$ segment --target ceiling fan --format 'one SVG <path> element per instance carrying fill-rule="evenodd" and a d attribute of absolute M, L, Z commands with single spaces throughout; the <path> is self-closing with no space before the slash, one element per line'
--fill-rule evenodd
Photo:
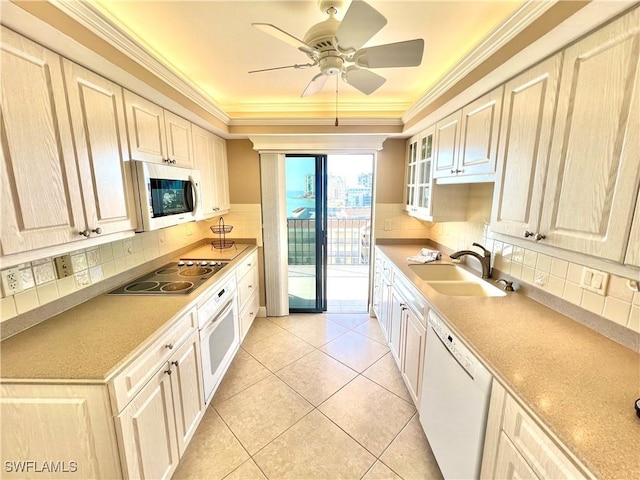
<path fill-rule="evenodd" d="M 298 69 L 320 66 L 320 73 L 314 76 L 303 92 L 302 97 L 310 96 L 321 91 L 329 76 L 340 75 L 343 81 L 367 95 L 371 94 L 385 83 L 385 78 L 369 70 L 375 68 L 406 67 L 421 65 L 424 47 L 424 39 L 417 39 L 364 48 L 361 47 L 387 24 L 385 17 L 366 2 L 359 0 L 353 0 L 341 21 L 334 17 L 345 2 L 341 0 L 317 0 L 321 10 L 329 15 L 327 19 L 311 27 L 302 40 L 271 24 L 265 23 L 252 23 L 253 26 L 297 48 L 309 57 L 310 63 L 283 66 L 250 71 L 254 73 L 291 68 Z"/>

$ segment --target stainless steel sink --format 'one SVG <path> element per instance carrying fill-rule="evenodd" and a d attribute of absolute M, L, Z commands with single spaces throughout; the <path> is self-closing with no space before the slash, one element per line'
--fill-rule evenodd
<path fill-rule="evenodd" d="M 492 297 L 506 296 L 504 291 L 490 284 L 462 268 L 452 264 L 412 264 L 407 266 L 421 279 L 439 293 L 444 295 L 453 296 Z"/>

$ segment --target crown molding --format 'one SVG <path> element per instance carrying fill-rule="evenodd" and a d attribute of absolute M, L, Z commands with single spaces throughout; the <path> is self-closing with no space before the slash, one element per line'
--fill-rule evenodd
<path fill-rule="evenodd" d="M 288 126 L 292 125 L 301 126 L 313 126 L 333 124 L 335 118 L 323 117 L 309 117 L 305 118 L 295 117 L 269 118 L 251 117 L 253 118 L 237 118 L 230 120 L 229 127 L 238 126 Z M 357 117 L 339 117 L 339 122 L 341 126 L 347 126 L 351 125 L 360 126 L 403 126 L 404 124 L 400 118 L 379 118 L 367 117 L 363 118 Z"/>
<path fill-rule="evenodd" d="M 291 113 L 303 113 L 308 114 L 309 111 L 324 112 L 335 112 L 335 98 L 324 102 L 315 102 L 303 101 L 299 102 L 257 103 L 230 104 L 222 106 L 225 111 L 240 114 L 258 115 L 262 113 L 265 114 L 282 114 L 282 112 Z M 338 113 L 351 112 L 369 114 L 368 112 L 389 113 L 399 116 L 412 106 L 410 102 L 403 102 L 366 103 L 367 110 L 363 113 L 363 104 L 356 102 L 345 102 L 340 100 L 338 104 Z"/>
<path fill-rule="evenodd" d="M 261 152 L 298 152 L 302 151 L 310 153 L 317 152 L 370 152 L 382 150 L 382 145 L 388 136 L 386 135 L 362 135 L 329 134 L 325 135 L 249 135 L 249 139 L 253 144 L 253 149 Z"/>
<path fill-rule="evenodd" d="M 440 96 L 452 87 L 497 51 L 505 45 L 554 5 L 556 1 L 527 0 L 523 5 L 485 37 L 457 63 L 446 73 L 412 106 L 406 110 L 402 117 L 402 121 L 406 123 Z"/>
<path fill-rule="evenodd" d="M 171 67 L 162 62 L 146 48 L 136 41 L 122 29 L 109 19 L 90 3 L 80 0 L 49 0 L 52 5 L 129 57 L 160 79 L 216 118 L 226 124 L 230 122 L 230 117 L 212 101 L 212 99 L 199 89 L 187 78 L 180 75 Z"/>

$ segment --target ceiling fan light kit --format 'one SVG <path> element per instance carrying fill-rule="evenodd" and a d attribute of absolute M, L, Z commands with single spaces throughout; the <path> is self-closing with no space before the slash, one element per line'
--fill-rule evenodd
<path fill-rule="evenodd" d="M 305 97 L 318 93 L 322 90 L 328 76 L 339 75 L 343 81 L 369 96 L 385 83 L 385 78 L 369 70 L 373 68 L 387 68 L 420 66 L 424 49 L 424 39 L 418 39 L 365 48 L 361 47 L 386 25 L 387 19 L 379 12 L 362 0 L 353 0 L 341 21 L 334 17 L 346 2 L 337 0 L 318 0 L 318 5 L 322 12 L 330 15 L 327 19 L 311 27 L 306 33 L 302 40 L 273 25 L 264 23 L 252 23 L 253 26 L 297 48 L 309 57 L 311 63 L 268 68 L 248 72 L 253 73 L 290 68 L 298 69 L 319 66 L 321 72 L 314 76 L 301 95 Z"/>

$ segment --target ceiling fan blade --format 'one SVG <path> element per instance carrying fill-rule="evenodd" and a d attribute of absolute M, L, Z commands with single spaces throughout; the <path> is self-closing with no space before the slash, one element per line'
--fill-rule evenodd
<path fill-rule="evenodd" d="M 404 67 L 417 66 L 421 64 L 424 48 L 424 39 L 411 40 L 371 47 L 362 50 L 356 54 L 355 62 L 358 66 L 370 68 Z"/>
<path fill-rule="evenodd" d="M 274 37 L 299 49 L 305 52 L 311 53 L 315 51 L 311 48 L 301 40 L 294 36 L 275 26 L 271 24 L 263 23 L 252 23 L 252 26 Z"/>
<path fill-rule="evenodd" d="M 354 68 L 355 69 L 348 70 L 343 76 L 344 81 L 367 95 L 371 94 L 386 82 L 385 78 L 371 71 Z"/>
<path fill-rule="evenodd" d="M 327 80 L 328 76 L 321 73 L 313 77 L 313 78 L 302 93 L 301 97 L 306 97 L 320 92 L 324 86 Z"/>
<path fill-rule="evenodd" d="M 297 64 L 285 66 L 267 68 L 249 71 L 248 73 L 256 73 L 276 70 L 287 69 L 289 68 L 300 69 L 308 68 L 317 65 L 317 63 L 310 63 L 306 64 Z"/>
<path fill-rule="evenodd" d="M 385 26 L 387 22 L 386 18 L 375 9 L 365 2 L 358 0 L 353 0 L 337 30 L 335 36 L 337 38 L 340 49 L 344 51 L 360 49 L 366 42 Z"/>

